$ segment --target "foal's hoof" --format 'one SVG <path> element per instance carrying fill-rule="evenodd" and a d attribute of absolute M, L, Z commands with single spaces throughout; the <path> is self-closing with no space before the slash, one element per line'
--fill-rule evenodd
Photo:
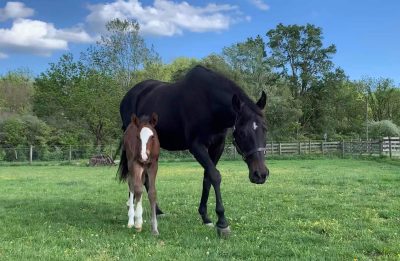
<path fill-rule="evenodd" d="M 159 234 L 158 230 L 154 230 L 156 231 L 152 231 L 152 235 L 154 236 L 158 236 Z"/>
<path fill-rule="evenodd" d="M 136 233 L 137 232 L 141 232 L 142 231 L 142 227 L 140 226 L 141 227 L 137 227 L 135 226 Z"/>
<path fill-rule="evenodd" d="M 128 222 L 127 228 L 129 228 L 129 229 L 133 227 L 135 225 L 133 224 L 129 224 Z"/>
<path fill-rule="evenodd" d="M 217 232 L 218 236 L 222 237 L 220 238 L 225 238 L 229 237 L 229 236 L 231 232 L 230 227 L 228 226 L 225 228 L 221 228 L 217 226 Z"/>

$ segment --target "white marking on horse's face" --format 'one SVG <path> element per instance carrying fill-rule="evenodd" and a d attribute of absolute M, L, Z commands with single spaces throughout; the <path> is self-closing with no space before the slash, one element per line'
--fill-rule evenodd
<path fill-rule="evenodd" d="M 141 130 L 140 134 L 141 144 L 141 156 L 143 161 L 146 161 L 148 158 L 148 156 L 146 152 L 147 144 L 148 140 L 154 135 L 152 130 L 151 129 L 147 127 L 143 127 Z"/>
<path fill-rule="evenodd" d="M 253 128 L 255 131 L 258 127 L 259 126 L 255 123 L 257 122 L 253 122 Z"/>

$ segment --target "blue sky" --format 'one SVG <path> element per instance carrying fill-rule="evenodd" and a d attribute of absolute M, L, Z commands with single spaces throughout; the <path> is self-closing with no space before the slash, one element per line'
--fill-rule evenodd
<path fill-rule="evenodd" d="M 56 62 L 62 54 L 69 51 L 77 56 L 95 41 L 96 37 L 104 31 L 105 20 L 116 17 L 137 19 L 143 28 L 143 35 L 148 44 L 152 44 L 165 62 L 170 62 L 174 59 L 181 56 L 201 58 L 211 53 L 220 53 L 223 47 L 260 35 L 264 37 L 267 31 L 274 28 L 278 23 L 289 24 L 302 24 L 311 23 L 323 28 L 324 45 L 335 44 L 338 52 L 333 59 L 336 65 L 344 69 L 351 79 L 360 79 L 365 76 L 392 78 L 399 85 L 400 78 L 400 1 L 396 0 L 379 1 L 375 0 L 354 1 L 346 0 L 327 1 L 315 0 L 235 0 L 230 1 L 220 0 L 185 0 L 70 0 L 66 1 L 44 0 L 32 0 L 10 1 L 0 0 L 0 74 L 19 68 L 29 68 L 36 74 L 47 70 L 49 62 Z"/>

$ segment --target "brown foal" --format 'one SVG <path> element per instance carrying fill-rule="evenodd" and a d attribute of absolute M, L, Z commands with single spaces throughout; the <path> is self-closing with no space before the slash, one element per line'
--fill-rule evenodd
<path fill-rule="evenodd" d="M 142 204 L 142 198 L 143 186 L 146 178 L 148 178 L 149 185 L 148 196 L 150 202 L 151 212 L 151 219 L 152 235 L 159 235 L 157 224 L 156 207 L 156 191 L 155 184 L 158 167 L 158 162 L 160 146 L 157 134 L 155 129 L 158 119 L 157 114 L 153 113 L 150 119 L 147 115 L 139 119 L 134 113 L 131 117 L 131 121 L 124 134 L 123 143 L 124 149 L 126 152 L 129 173 L 127 177 L 128 187 L 129 185 L 128 214 L 128 228 L 134 227 L 139 232 L 141 231 L 143 222 L 142 215 L 143 211 Z"/>

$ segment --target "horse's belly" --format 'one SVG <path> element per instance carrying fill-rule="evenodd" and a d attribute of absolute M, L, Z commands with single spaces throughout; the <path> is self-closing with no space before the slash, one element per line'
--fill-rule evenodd
<path fill-rule="evenodd" d="M 189 149 L 188 148 L 188 146 L 185 140 L 184 135 L 183 133 L 177 133 L 179 132 L 173 133 L 169 133 L 161 131 L 158 131 L 158 135 L 160 142 L 160 146 L 164 149 L 172 151 L 183 150 Z"/>

